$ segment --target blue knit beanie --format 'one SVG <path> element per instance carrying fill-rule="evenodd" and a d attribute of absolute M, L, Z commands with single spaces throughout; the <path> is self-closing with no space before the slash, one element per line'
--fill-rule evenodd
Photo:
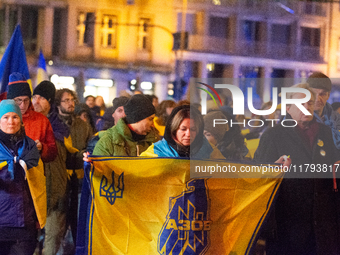
<path fill-rule="evenodd" d="M 0 120 L 4 114 L 11 112 L 13 112 L 19 115 L 21 122 L 22 120 L 22 115 L 19 106 L 14 102 L 16 101 L 8 99 L 6 100 L 2 100 L 0 103 Z"/>
<path fill-rule="evenodd" d="M 7 99 L 13 99 L 20 96 L 29 96 L 27 97 L 31 98 L 31 90 L 29 85 L 25 77 L 21 73 L 15 72 L 16 73 L 12 73 L 9 77 L 8 90 L 7 95 Z"/>

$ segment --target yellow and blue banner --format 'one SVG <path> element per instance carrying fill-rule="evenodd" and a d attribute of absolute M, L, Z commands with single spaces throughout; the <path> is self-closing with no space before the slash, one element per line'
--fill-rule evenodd
<path fill-rule="evenodd" d="M 46 222 L 47 212 L 47 206 L 46 183 L 46 179 L 44 171 L 44 167 L 43 163 L 40 158 L 38 166 L 34 167 L 33 167 L 27 171 L 27 178 L 31 194 L 35 209 L 39 224 L 41 229 L 45 226 Z"/>
<path fill-rule="evenodd" d="M 46 67 L 46 63 L 42 50 L 40 49 L 39 57 L 38 61 L 37 72 L 36 85 L 37 85 L 41 82 L 45 80 L 48 80 L 47 70 Z"/>
<path fill-rule="evenodd" d="M 10 41 L 1 60 L 0 65 L 0 92 L 1 94 L 7 91 L 9 79 L 10 74 L 17 72 L 23 74 L 27 81 L 30 85 L 32 92 L 32 89 L 28 67 L 26 57 L 23 41 L 20 25 L 17 25 L 14 31 Z"/>
<path fill-rule="evenodd" d="M 190 160 L 173 158 L 113 157 L 91 157 L 92 163 L 86 163 L 79 218 L 77 244 L 77 254 L 169 254 L 173 255 L 186 254 L 249 254 L 257 239 L 259 231 L 267 215 L 282 180 L 282 173 L 276 173 L 268 174 L 269 178 L 190 178 Z M 216 161 L 202 160 L 203 164 L 216 163 Z M 231 165 L 231 162 L 219 161 L 219 164 Z"/>

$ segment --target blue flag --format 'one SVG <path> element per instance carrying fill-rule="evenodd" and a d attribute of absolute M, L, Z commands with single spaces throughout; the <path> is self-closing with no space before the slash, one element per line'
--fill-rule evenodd
<path fill-rule="evenodd" d="M 7 91 L 7 88 L 10 74 L 14 72 L 18 72 L 24 75 L 30 85 L 29 79 L 30 79 L 28 67 L 25 52 L 21 31 L 20 25 L 17 25 L 11 39 L 1 60 L 0 65 L 0 93 L 3 93 Z"/>
<path fill-rule="evenodd" d="M 39 59 L 38 64 L 38 68 L 39 68 L 43 69 L 46 73 L 46 62 L 43 54 L 41 49 L 40 48 Z"/>
<path fill-rule="evenodd" d="M 40 49 L 38 64 L 37 73 L 36 83 L 35 86 L 36 86 L 41 82 L 45 80 L 48 80 L 48 77 L 46 67 L 46 63 L 42 50 Z"/>

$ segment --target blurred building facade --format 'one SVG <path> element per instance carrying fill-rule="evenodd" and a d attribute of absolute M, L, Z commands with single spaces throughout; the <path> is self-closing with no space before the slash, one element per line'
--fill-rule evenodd
<path fill-rule="evenodd" d="M 57 86 L 69 86 L 86 94 L 102 95 L 108 105 L 121 91 L 139 89 L 147 93 L 155 94 L 162 100 L 172 96 L 174 92 L 185 93 L 185 88 L 178 88 L 185 85 L 191 77 L 206 78 L 234 78 L 234 85 L 245 86 L 239 78 L 288 78 L 297 79 L 307 77 L 310 72 L 319 70 L 334 78 L 340 78 L 340 48 L 339 3 L 326 3 L 292 0 L 166 0 L 96 0 L 77 1 L 73 0 L 0 0 L 0 51 L 3 52 L 17 23 L 21 24 L 30 71 L 34 79 L 39 50 L 41 48 L 47 61 L 47 72 Z M 182 51 L 173 49 L 173 33 L 180 32 L 184 29 L 188 33 L 187 47 Z M 255 84 L 259 102 L 269 101 L 272 84 L 268 80 L 260 84 Z M 183 81 L 177 83 L 177 88 L 170 83 L 176 81 Z M 282 84 L 279 86 L 289 86 L 293 84 Z"/>
<path fill-rule="evenodd" d="M 0 18 L 0 45 L 3 53 L 17 22 L 21 25 L 31 75 L 34 76 L 39 49 L 43 51 L 47 64 L 47 72 L 57 86 L 74 88 L 80 91 L 85 89 L 85 94 L 102 95 L 107 105 L 122 91 L 133 89 L 144 89 L 146 93 L 156 94 L 162 99 L 167 98 L 167 90 L 162 89 L 163 85 L 167 86 L 173 67 L 172 37 L 173 27 L 173 5 L 172 1 L 155 0 L 151 1 L 136 0 L 132 1 L 120 0 L 86 0 L 82 1 L 70 0 L 27 0 L 21 1 L 12 0 L 8 1 L 1 1 Z"/>
<path fill-rule="evenodd" d="M 307 77 L 312 71 L 321 71 L 333 78 L 340 77 L 337 61 L 340 34 L 339 25 L 339 3 L 320 3 L 320 1 L 307 1 L 287 0 L 281 1 L 241 0 L 189 0 L 186 12 L 186 29 L 189 33 L 188 48 L 184 53 L 184 62 L 187 68 L 186 79 L 191 76 L 206 78 L 234 78 L 233 84 L 238 86 L 242 89 L 253 86 L 258 97 L 258 105 L 271 99 L 271 87 L 291 86 L 296 82 Z M 289 78 L 289 84 L 271 82 L 269 78 Z M 181 17 L 182 0 L 177 0 L 175 6 L 179 17 Z M 263 78 L 263 82 L 257 84 L 256 78 Z M 249 84 L 252 78 L 255 84 Z M 177 29 L 180 30 L 180 24 L 177 24 Z"/>

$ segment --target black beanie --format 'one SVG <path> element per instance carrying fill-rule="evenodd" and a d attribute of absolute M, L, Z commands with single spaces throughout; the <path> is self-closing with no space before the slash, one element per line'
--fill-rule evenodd
<path fill-rule="evenodd" d="M 311 88 L 320 89 L 322 89 L 328 92 L 330 92 L 332 87 L 332 83 L 329 77 L 324 74 L 320 72 L 314 72 L 308 77 L 307 82 Z"/>
<path fill-rule="evenodd" d="M 143 95 L 141 94 L 137 94 L 132 96 L 129 100 L 124 106 L 124 110 L 126 115 L 126 119 L 129 124 L 137 123 L 138 122 L 154 114 L 155 114 L 155 108 L 152 104 L 152 102 Z"/>
<path fill-rule="evenodd" d="M 124 96 L 119 96 L 121 97 L 114 98 L 112 102 L 113 106 L 113 112 L 111 113 L 114 113 L 118 107 L 124 106 L 127 102 L 128 102 L 129 98 Z"/>
<path fill-rule="evenodd" d="M 20 96 L 29 96 L 27 97 L 31 98 L 31 91 L 30 87 L 25 78 L 21 73 L 15 72 L 17 73 L 12 73 L 9 77 L 8 90 L 7 95 L 7 99 L 13 99 Z"/>
<path fill-rule="evenodd" d="M 33 92 L 33 95 L 39 95 L 43 97 L 52 105 L 54 102 L 55 98 L 55 94 L 56 90 L 54 84 L 51 82 L 46 80 L 44 81 L 43 81 L 37 85 Z"/>

